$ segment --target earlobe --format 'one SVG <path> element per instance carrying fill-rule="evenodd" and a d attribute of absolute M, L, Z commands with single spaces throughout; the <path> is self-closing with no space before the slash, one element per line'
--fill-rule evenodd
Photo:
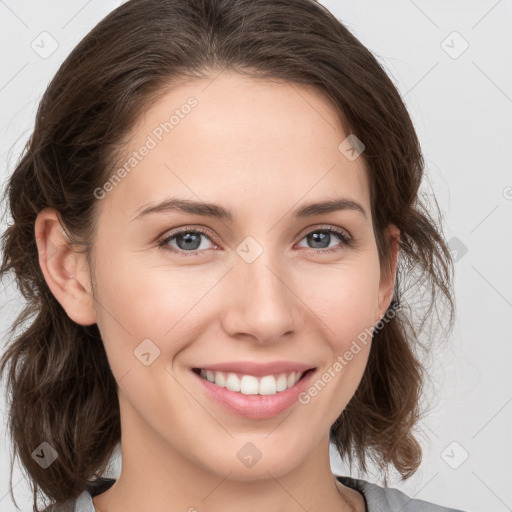
<path fill-rule="evenodd" d="M 398 263 L 399 251 L 400 231 L 394 224 L 389 224 L 387 232 L 387 236 L 390 238 L 389 242 L 391 246 L 391 252 L 390 265 L 381 276 L 379 287 L 379 295 L 378 299 L 379 309 L 375 321 L 376 322 L 382 318 L 388 309 L 393 297 L 396 273 Z"/>
<path fill-rule="evenodd" d="M 39 256 L 39 264 L 46 282 L 52 293 L 64 309 L 71 320 L 81 325 L 90 325 L 96 323 L 94 304 L 90 288 L 90 276 L 85 254 L 78 252 L 76 247 L 70 241 L 62 225 L 57 211 L 51 208 L 45 208 L 38 214 L 35 224 L 35 235 Z"/>

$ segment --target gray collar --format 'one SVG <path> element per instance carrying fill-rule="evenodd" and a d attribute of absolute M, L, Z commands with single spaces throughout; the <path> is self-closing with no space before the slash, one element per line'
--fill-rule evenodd
<path fill-rule="evenodd" d="M 418 499 L 412 499 L 397 489 L 391 488 L 385 488 L 361 479 L 357 479 L 346 476 L 335 475 L 338 481 L 348 487 L 358 491 L 362 494 L 365 500 L 367 512 L 464 512 L 459 510 L 448 508 Z M 92 498 L 110 487 L 115 481 L 114 479 L 102 480 L 102 483 L 85 491 L 76 499 L 74 512 L 96 512 L 94 506 Z"/>

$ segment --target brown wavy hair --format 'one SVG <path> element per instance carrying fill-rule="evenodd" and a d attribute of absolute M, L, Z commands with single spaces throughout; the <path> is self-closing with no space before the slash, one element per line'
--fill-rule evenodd
<path fill-rule="evenodd" d="M 132 128 L 141 114 L 179 81 L 208 76 L 230 69 L 251 77 L 264 77 L 313 86 L 338 112 L 346 133 L 354 134 L 366 145 L 362 157 L 368 174 L 374 230 L 381 267 L 389 270 L 391 253 L 384 231 L 391 222 L 400 229 L 400 252 L 392 305 L 401 304 L 397 314 L 374 333 L 368 364 L 356 393 L 330 430 L 331 439 L 343 460 L 356 461 L 364 472 L 370 459 L 384 472 L 394 466 L 404 480 L 413 474 L 420 464 L 422 451 L 413 431 L 422 414 L 420 401 L 427 373 L 417 350 L 431 348 L 421 337 L 426 320 L 431 318 L 440 300 L 446 305 L 450 330 L 453 324 L 454 301 L 452 293 L 453 263 L 441 229 L 441 216 L 434 196 L 437 216 L 433 215 L 420 189 L 424 173 L 424 161 L 415 129 L 399 92 L 373 54 L 327 9 L 313 0 L 129 0 L 101 20 L 70 53 L 48 86 L 40 102 L 33 131 L 7 183 L 4 195 L 10 217 L 2 237 L 3 256 L 0 271 L 2 279 L 12 270 L 26 304 L 9 332 L 8 346 L 0 361 L 0 375 L 6 374 L 9 396 L 8 428 L 12 439 L 11 492 L 14 458 L 18 456 L 32 483 L 35 512 L 40 489 L 57 509 L 83 492 L 92 481 L 100 481 L 121 435 L 117 388 L 97 326 L 82 326 L 72 322 L 48 288 L 39 265 L 34 230 L 35 218 L 44 207 L 56 208 L 72 241 L 88 254 L 94 238 L 95 189 L 105 183 Z M 58 452 L 58 458 L 44 470 L 31 455 L 44 440 Z M 404 294 L 422 289 L 427 299 L 421 310 L 408 307 Z"/>

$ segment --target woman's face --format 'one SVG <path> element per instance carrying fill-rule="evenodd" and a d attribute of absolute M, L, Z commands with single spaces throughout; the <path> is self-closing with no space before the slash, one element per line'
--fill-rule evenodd
<path fill-rule="evenodd" d="M 141 453 L 163 458 L 172 453 L 210 472 L 244 481 L 271 473 L 276 477 L 300 465 L 313 453 L 353 395 L 363 375 L 371 341 L 352 343 L 374 326 L 389 305 L 394 277 L 381 275 L 372 224 L 368 181 L 362 158 L 339 146 L 347 138 L 330 104 L 312 90 L 298 85 L 250 79 L 225 71 L 216 78 L 202 79 L 178 86 L 154 104 L 139 121 L 116 171 L 125 164 L 125 170 L 98 192 L 97 228 L 93 250 L 94 313 L 119 390 L 124 444 L 137 442 Z M 193 368 L 218 368 L 224 364 L 234 364 L 230 371 L 260 378 L 230 378 L 230 386 L 271 394 L 256 395 L 228 390 L 201 378 Z M 272 394 L 272 386 L 283 386 L 293 368 L 316 368 L 292 388 Z M 323 208 L 306 205 L 350 199 L 356 207 Z M 244 362 L 261 364 L 260 371 L 239 366 Z M 288 362 L 290 367 L 265 367 L 275 362 Z M 339 231 L 351 241 L 346 242 L 328 228 Z M 320 378 L 316 391 L 308 392 Z"/>

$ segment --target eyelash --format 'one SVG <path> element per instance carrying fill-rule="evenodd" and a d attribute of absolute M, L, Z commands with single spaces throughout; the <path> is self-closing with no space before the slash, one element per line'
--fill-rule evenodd
<path fill-rule="evenodd" d="M 326 227 L 316 228 L 304 234 L 301 240 L 312 233 L 321 232 L 333 234 L 343 242 L 341 246 L 327 249 L 322 249 L 308 248 L 312 251 L 322 253 L 336 253 L 352 246 L 353 242 L 352 238 L 344 231 L 338 228 L 332 226 Z M 208 232 L 200 228 L 195 227 L 193 228 L 184 228 L 171 234 L 166 236 L 158 242 L 158 247 L 173 253 L 186 256 L 197 256 L 206 250 L 183 251 L 174 249 L 166 245 L 172 240 L 181 234 L 186 233 L 200 233 L 212 241 Z"/>

